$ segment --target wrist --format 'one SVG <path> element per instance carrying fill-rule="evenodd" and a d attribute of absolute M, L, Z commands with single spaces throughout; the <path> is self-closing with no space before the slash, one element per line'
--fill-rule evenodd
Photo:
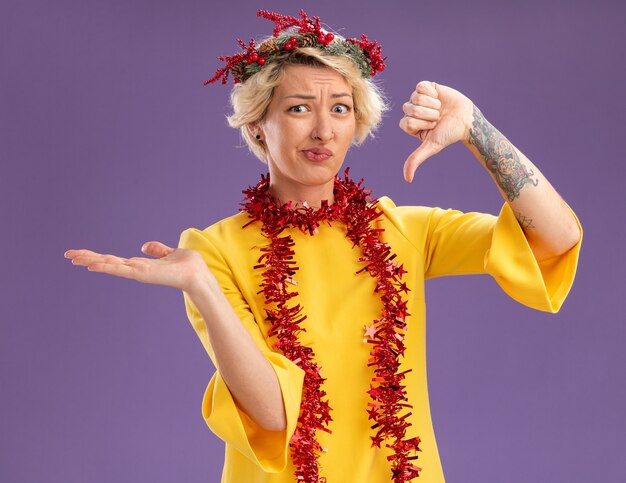
<path fill-rule="evenodd" d="M 190 282 L 184 291 L 188 294 L 192 301 L 201 299 L 205 299 L 210 295 L 216 293 L 216 290 L 219 290 L 219 285 L 213 274 L 212 274 L 208 268 L 206 270 L 192 277 Z"/>
<path fill-rule="evenodd" d="M 482 114 L 475 104 L 471 103 L 471 107 L 464 120 L 465 129 L 464 134 L 462 141 L 465 146 L 469 148 L 472 143 L 472 139 L 475 133 L 474 131 L 475 125 L 476 120 L 483 116 Z"/>

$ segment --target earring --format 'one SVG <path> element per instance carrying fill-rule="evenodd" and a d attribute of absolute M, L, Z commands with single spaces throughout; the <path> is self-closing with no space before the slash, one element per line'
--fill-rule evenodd
<path fill-rule="evenodd" d="M 262 139 L 261 138 L 261 137 L 258 133 L 256 136 L 257 141 L 258 140 Z"/>

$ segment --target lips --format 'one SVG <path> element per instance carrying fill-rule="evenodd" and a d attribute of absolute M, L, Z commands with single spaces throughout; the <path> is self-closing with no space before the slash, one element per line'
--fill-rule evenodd
<path fill-rule="evenodd" d="M 331 150 L 321 147 L 313 147 L 315 148 L 306 149 L 302 151 L 307 158 L 308 159 L 314 161 L 321 161 L 329 159 L 334 154 Z"/>

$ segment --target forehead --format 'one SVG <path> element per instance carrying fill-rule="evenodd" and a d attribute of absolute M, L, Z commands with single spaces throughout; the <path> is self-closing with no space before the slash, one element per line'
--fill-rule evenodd
<path fill-rule="evenodd" d="M 317 67 L 301 65 L 289 65 L 285 67 L 284 76 L 281 82 L 276 88 L 278 94 L 287 95 L 293 92 L 305 93 L 317 91 L 321 89 L 328 89 L 331 91 L 344 91 L 351 92 L 351 88 L 345 78 L 335 70 L 329 67 Z"/>

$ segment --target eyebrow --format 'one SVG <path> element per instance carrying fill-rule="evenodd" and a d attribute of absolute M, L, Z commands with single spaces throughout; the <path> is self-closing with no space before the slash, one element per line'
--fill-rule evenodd
<path fill-rule="evenodd" d="M 295 95 L 284 96 L 283 99 L 295 98 L 300 99 L 311 100 L 315 100 L 316 96 L 311 95 L 299 94 L 293 94 Z M 352 98 L 352 95 L 348 93 L 342 93 L 344 92 L 340 93 L 337 93 L 330 96 L 331 98 L 348 97 Z"/>

